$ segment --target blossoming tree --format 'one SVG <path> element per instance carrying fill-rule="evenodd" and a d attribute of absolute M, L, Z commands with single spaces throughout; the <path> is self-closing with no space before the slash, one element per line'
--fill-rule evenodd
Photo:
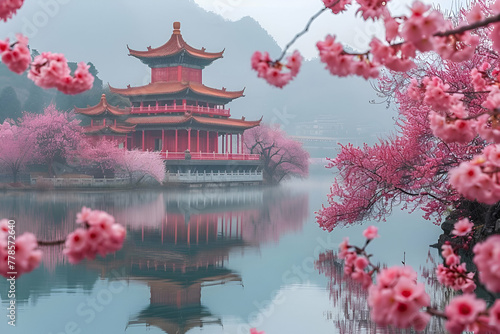
<path fill-rule="evenodd" d="M 389 211 L 392 204 L 403 202 L 426 210 L 426 217 L 436 216 L 438 221 L 445 210 L 467 200 L 493 205 L 500 201 L 500 101 L 498 53 L 500 49 L 500 1 L 478 1 L 455 20 L 446 20 L 442 13 L 418 1 L 413 2 L 409 15 L 393 15 L 387 6 L 390 1 L 344 0 L 323 0 L 325 7 L 310 19 L 306 27 L 286 48 L 277 60 L 272 60 L 267 53 L 256 52 L 252 58 L 252 68 L 271 84 L 281 88 L 297 75 L 300 63 L 288 58 L 286 64 L 281 62 L 294 40 L 304 34 L 317 16 L 324 12 L 342 13 L 354 1 L 358 6 L 358 12 L 364 20 L 381 20 L 385 28 L 385 41 L 373 36 L 367 52 L 357 53 L 347 52 L 333 35 L 317 43 L 320 58 L 330 73 L 342 77 L 356 74 L 365 78 L 378 78 L 383 73 L 383 85 L 388 83 L 401 107 L 398 136 L 373 147 L 355 148 L 347 145 L 336 159 L 331 160 L 330 167 L 339 168 L 339 177 L 332 187 L 328 206 L 319 212 L 318 221 L 323 228 L 330 230 L 340 221 L 349 222 L 359 221 L 367 217 L 381 217 Z M 431 307 L 430 300 L 411 267 L 394 267 L 382 270 L 371 263 L 365 248 L 376 235 L 372 227 L 364 232 L 367 239 L 364 248 L 350 245 L 347 239 L 341 246 L 341 257 L 345 259 L 345 272 L 369 289 L 369 303 L 373 320 L 380 324 L 422 330 L 432 315 L 446 320 L 446 329 L 451 333 L 460 333 L 464 330 L 480 333 L 500 333 L 500 300 L 490 307 L 470 293 L 475 289 L 474 273 L 468 273 L 458 257 L 456 248 L 446 244 L 441 251 L 446 263 L 437 267 L 437 274 L 441 283 L 464 292 L 464 296 L 454 297 L 443 312 Z M 493 236 L 474 247 L 474 261 L 480 272 L 479 281 L 494 293 L 498 292 L 499 244 L 498 236 Z M 464 236 L 472 232 L 473 223 L 461 219 L 455 226 L 454 235 Z M 437 66 L 425 68 L 424 73 L 417 71 L 419 62 L 435 59 L 435 54 L 443 60 Z M 387 77 L 388 71 L 404 73 L 398 76 Z M 300 60 L 300 55 L 294 51 L 292 57 Z M 372 277 L 375 273 L 377 283 L 372 285 Z"/>
<path fill-rule="evenodd" d="M 245 132 L 244 143 L 247 152 L 251 154 L 259 154 L 263 163 L 263 170 L 264 180 L 266 183 L 275 184 L 293 176 L 303 177 L 307 176 L 309 167 L 309 154 L 303 149 L 301 144 L 288 136 L 285 132 L 278 127 L 274 127 L 262 124 Z"/>
<path fill-rule="evenodd" d="M 33 160 L 34 146 L 34 136 L 24 128 L 11 123 L 6 121 L 0 125 L 0 167 L 10 172 L 12 176 L 12 181 L 17 184 L 19 173 L 22 172 L 28 163 Z"/>

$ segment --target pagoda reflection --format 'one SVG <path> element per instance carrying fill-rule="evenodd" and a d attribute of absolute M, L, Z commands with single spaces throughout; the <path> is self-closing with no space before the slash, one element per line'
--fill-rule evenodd
<path fill-rule="evenodd" d="M 61 253 L 62 248 L 53 247 L 44 250 L 44 267 L 26 276 L 26 288 L 31 289 L 29 295 L 38 295 L 37 282 L 50 280 L 52 275 L 59 267 L 84 269 L 88 272 L 99 274 L 94 279 L 116 276 L 111 273 L 123 273 L 118 278 L 146 285 L 149 291 L 149 305 L 129 319 L 128 326 L 154 326 L 166 333 L 185 333 L 194 328 L 209 325 L 222 325 L 221 319 L 202 304 L 202 289 L 209 286 L 230 284 L 243 285 L 243 277 L 238 273 L 226 267 L 231 253 L 242 253 L 246 249 L 257 249 L 265 244 L 278 242 L 283 235 L 301 230 L 308 214 L 308 193 L 293 193 L 284 189 L 239 188 L 174 191 L 68 194 L 21 194 L 16 201 L 0 202 L 0 212 L 10 211 L 20 221 L 30 222 L 21 228 L 32 231 L 44 240 L 52 240 L 54 235 L 63 236 L 75 229 L 75 216 L 82 206 L 105 210 L 114 215 L 116 220 L 127 227 L 127 238 L 122 250 L 103 259 L 98 257 L 95 261 L 87 261 L 76 267 L 69 267 Z M 14 209 L 21 206 L 17 201 L 29 201 L 30 207 L 26 210 Z M 46 216 L 39 214 L 48 206 L 53 207 Z M 42 285 L 39 289 L 57 289 L 57 286 Z M 64 287 L 64 280 L 55 280 L 60 287 Z"/>

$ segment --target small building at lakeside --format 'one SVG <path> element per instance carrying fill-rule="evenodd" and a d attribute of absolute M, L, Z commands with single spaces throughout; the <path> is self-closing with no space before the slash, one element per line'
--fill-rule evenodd
<path fill-rule="evenodd" d="M 75 108 L 76 113 L 90 117 L 90 125 L 83 128 L 87 136 L 116 140 L 123 149 L 139 149 L 145 151 L 157 151 L 165 161 L 167 169 L 166 183 L 193 183 L 200 184 L 211 183 L 262 183 L 261 163 L 258 155 L 244 153 L 244 131 L 260 125 L 261 120 L 250 121 L 232 118 L 230 109 L 225 106 L 233 100 L 244 96 L 244 90 L 230 91 L 225 88 L 218 89 L 205 86 L 202 81 L 203 69 L 214 61 L 223 57 L 223 51 L 214 53 L 208 52 L 204 48 L 196 49 L 185 42 L 181 34 L 179 22 L 174 22 L 172 37 L 163 45 L 156 48 L 147 47 L 146 51 L 139 51 L 128 48 L 130 56 L 135 57 L 151 68 L 151 83 L 143 86 L 120 88 L 110 87 L 111 92 L 118 94 L 130 100 L 131 107 L 119 108 L 108 103 L 104 93 L 98 105 L 85 108 Z"/>

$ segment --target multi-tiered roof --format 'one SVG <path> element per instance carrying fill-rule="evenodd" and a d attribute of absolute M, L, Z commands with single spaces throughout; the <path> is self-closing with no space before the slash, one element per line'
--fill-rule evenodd
<path fill-rule="evenodd" d="M 140 141 L 143 150 L 157 150 L 173 152 L 183 152 L 187 150 L 203 153 L 219 153 L 219 146 L 222 153 L 233 153 L 234 144 L 237 144 L 236 153 L 243 154 L 243 131 L 259 125 L 261 121 L 246 121 L 243 116 L 240 120 L 231 118 L 230 109 L 226 109 L 226 104 L 237 98 L 244 96 L 244 89 L 239 91 L 230 91 L 223 87 L 219 89 L 206 86 L 202 83 L 203 69 L 214 61 L 223 57 L 223 52 L 207 52 L 205 48 L 197 49 L 186 43 L 181 35 L 179 22 L 174 22 L 173 32 L 169 40 L 161 46 L 156 48 L 149 47 L 144 51 L 135 50 L 128 47 L 129 55 L 137 58 L 151 68 L 151 83 L 141 86 L 121 88 L 110 87 L 110 91 L 129 99 L 132 107 L 121 109 L 108 104 L 104 95 L 97 106 L 85 108 L 75 108 L 78 113 L 91 117 L 92 121 L 91 126 L 85 128 L 86 134 L 124 136 L 123 142 L 126 147 L 136 147 Z M 220 146 L 219 139 L 224 143 Z"/>

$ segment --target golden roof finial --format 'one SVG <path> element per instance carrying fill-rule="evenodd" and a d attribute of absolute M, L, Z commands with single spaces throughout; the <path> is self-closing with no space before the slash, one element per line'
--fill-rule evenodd
<path fill-rule="evenodd" d="M 181 25 L 180 22 L 174 22 L 173 25 L 173 34 L 180 34 L 180 29 Z"/>

